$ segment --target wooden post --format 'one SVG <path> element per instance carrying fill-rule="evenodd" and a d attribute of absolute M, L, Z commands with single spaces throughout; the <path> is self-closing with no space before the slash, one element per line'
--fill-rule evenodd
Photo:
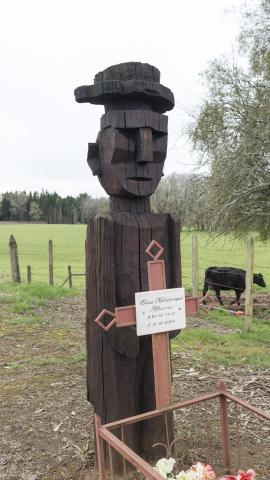
<path fill-rule="evenodd" d="M 228 419 L 227 400 L 226 396 L 224 394 L 226 391 L 226 387 L 224 382 L 220 381 L 218 385 L 220 394 L 220 404 L 221 426 L 222 439 L 223 447 L 224 461 L 224 465 L 226 470 L 226 474 L 231 473 L 231 455 L 230 442 L 229 423 Z"/>
<path fill-rule="evenodd" d="M 97 455 L 96 454 L 97 463 L 99 471 L 99 480 L 105 480 L 106 478 L 105 459 L 104 442 L 99 433 L 99 429 L 101 426 L 101 419 L 98 415 L 94 414 L 95 430 L 96 447 L 96 451 Z"/>
<path fill-rule="evenodd" d="M 29 264 L 27 267 L 27 279 L 28 283 L 31 283 L 31 267 Z"/>
<path fill-rule="evenodd" d="M 68 265 L 68 273 L 69 287 L 72 288 L 72 278 L 71 265 Z"/>
<path fill-rule="evenodd" d="M 199 292 L 198 291 L 198 285 L 199 281 L 198 276 L 198 237 L 195 233 L 192 237 L 192 296 L 197 297 Z"/>
<path fill-rule="evenodd" d="M 49 240 L 49 245 L 48 243 L 49 251 L 49 284 L 52 285 L 53 285 L 54 282 L 53 277 L 53 244 L 52 240 Z"/>
<path fill-rule="evenodd" d="M 252 326 L 253 306 L 253 283 L 254 261 L 254 240 L 251 236 L 247 241 L 247 261 L 246 282 L 246 286 L 245 309 L 245 330 L 250 331 Z"/>
<path fill-rule="evenodd" d="M 21 282 L 20 273 L 18 250 L 17 243 L 12 234 L 10 237 L 9 244 L 9 248 L 11 264 L 12 280 L 12 281 L 16 283 L 20 283 Z"/>

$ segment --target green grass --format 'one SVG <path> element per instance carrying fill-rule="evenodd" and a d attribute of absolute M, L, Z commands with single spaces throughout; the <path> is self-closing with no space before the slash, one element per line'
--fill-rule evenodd
<path fill-rule="evenodd" d="M 86 354 L 85 350 L 80 350 L 76 353 L 71 355 L 70 354 L 62 355 L 49 355 L 37 358 L 33 357 L 29 358 L 25 358 L 22 362 L 11 362 L 7 363 L 8 369 L 17 370 L 21 370 L 29 368 L 47 366 L 61 365 L 68 364 L 78 364 L 86 362 Z"/>
<path fill-rule="evenodd" d="M 65 288 L 43 284 L 30 284 L 32 285 L 25 284 L 1 283 L 1 290 L 2 294 L 0 297 L 0 302 L 8 305 L 10 311 L 17 314 L 26 313 L 31 313 L 32 309 L 38 306 L 43 305 L 46 301 L 61 297 L 65 297 L 78 292 L 77 289 L 70 290 Z M 24 317 L 20 320 L 27 324 L 37 322 L 37 317 L 32 315 L 29 317 Z M 19 325 L 20 319 L 16 319 Z"/>
<path fill-rule="evenodd" d="M 39 317 L 35 315 L 30 315 L 32 316 L 24 316 L 11 319 L 9 322 L 10 325 L 14 325 L 18 326 L 23 325 L 21 326 L 28 325 L 35 325 L 37 324 L 44 323 L 44 320 Z"/>
<path fill-rule="evenodd" d="M 243 329 L 243 320 L 223 314 L 212 313 L 206 318 L 212 322 L 214 328 L 215 324 L 221 326 L 232 327 L 233 331 L 219 333 L 209 328 L 196 328 L 183 330 L 180 335 L 175 338 L 172 343 L 173 352 L 184 352 L 189 354 L 192 358 L 192 364 L 200 364 L 205 363 L 218 364 L 227 366 L 240 365 L 244 366 L 248 365 L 258 367 L 270 367 L 270 327 L 269 322 L 265 322 L 254 319 L 251 332 L 245 332 Z"/>
<path fill-rule="evenodd" d="M 73 290 L 59 287 L 67 275 L 67 265 L 71 263 L 74 273 L 84 272 L 84 242 L 86 229 L 84 225 L 0 225 L 0 305 L 5 304 L 8 310 L 18 315 L 10 317 L 6 327 L 18 331 L 38 331 L 43 328 L 52 329 L 51 325 L 45 325 L 35 313 L 34 308 L 52 299 L 78 293 L 84 285 L 84 278 L 75 277 Z M 213 323 L 213 328 L 196 328 L 184 330 L 173 342 L 173 351 L 189 353 L 191 364 L 202 363 L 218 364 L 227 366 L 234 365 L 270 366 L 270 331 L 269 324 L 254 320 L 252 332 L 246 334 L 243 330 L 243 319 L 230 316 L 222 312 L 212 311 L 207 314 L 207 320 Z M 246 250 L 245 243 L 228 238 L 210 239 L 206 234 L 198 234 L 199 242 L 200 288 L 202 288 L 204 269 L 212 265 L 227 265 L 246 268 Z M 15 369 L 23 368 L 23 364 L 37 366 L 59 364 L 67 362 L 85 362 L 85 352 L 80 350 L 76 354 L 65 355 L 66 343 L 71 334 L 69 325 L 62 325 L 61 330 L 51 330 L 51 337 L 58 346 L 62 344 L 61 355 L 45 354 L 38 358 L 19 360 L 15 357 L 9 366 Z M 14 235 L 18 243 L 22 276 L 25 281 L 26 265 L 31 264 L 33 271 L 33 284 L 24 283 L 17 285 L 6 281 L 9 276 L 8 240 L 10 233 Z M 255 271 L 263 273 L 268 287 L 260 292 L 270 291 L 270 245 L 255 242 Z M 188 291 L 191 286 L 191 245 L 193 232 L 184 231 L 181 236 L 181 250 L 183 273 L 183 283 Z M 47 274 L 47 252 L 49 238 L 54 241 L 55 286 L 49 286 Z M 233 330 L 223 333 L 216 331 L 217 326 L 227 327 Z"/>
<path fill-rule="evenodd" d="M 236 240 L 231 236 L 215 238 L 210 238 L 206 233 L 198 232 L 199 264 L 199 283 L 201 291 L 203 286 L 205 269 L 210 266 L 229 266 L 239 268 L 246 270 L 247 263 L 246 244 L 245 240 Z M 263 293 L 270 291 L 270 242 L 264 243 L 255 240 L 255 255 L 254 272 L 263 274 L 267 287 L 261 288 L 254 285 L 256 291 Z M 188 231 L 183 231 L 181 235 L 181 251 L 183 279 L 183 284 L 187 289 L 191 289 L 191 254 L 192 236 L 194 232 Z"/>
<path fill-rule="evenodd" d="M 9 249 L 8 244 L 10 235 L 13 234 L 17 242 L 19 254 L 22 281 L 26 281 L 27 275 L 27 265 L 31 265 L 32 271 L 32 282 L 48 282 L 48 241 L 53 239 L 54 275 L 54 281 L 56 285 L 61 285 L 67 277 L 67 266 L 71 264 L 73 273 L 81 273 L 85 272 L 84 248 L 86 229 L 86 225 L 53 225 L 39 224 L 35 225 L 31 224 L 0 224 L 0 279 L 6 281 L 10 279 L 10 272 Z M 84 287 L 85 277 L 74 277 L 73 282 L 74 286 Z"/>
<path fill-rule="evenodd" d="M 32 266 L 33 282 L 48 282 L 48 241 L 52 238 L 54 249 L 54 274 L 55 284 L 59 286 L 67 277 L 67 266 L 71 264 L 73 273 L 83 273 L 85 269 L 84 246 L 86 231 L 86 225 L 4 224 L 0 225 L 0 280 L 10 280 L 10 271 L 8 247 L 9 237 L 13 233 L 18 244 L 22 281 L 26 281 L 27 264 Z M 207 234 L 198 233 L 199 253 L 199 267 L 200 289 L 202 289 L 205 268 L 211 266 L 232 266 L 246 269 L 246 245 L 244 241 L 235 240 L 231 237 L 221 237 L 217 239 L 210 239 Z M 258 291 L 263 292 L 270 291 L 270 243 L 261 243 L 255 240 L 255 273 L 263 273 L 267 285 L 267 289 L 254 288 Z M 188 291 L 191 289 L 191 253 L 192 231 L 183 231 L 181 235 L 181 249 L 183 276 L 183 284 Z M 73 277 L 73 285 L 83 289 L 85 282 L 85 277 Z"/>

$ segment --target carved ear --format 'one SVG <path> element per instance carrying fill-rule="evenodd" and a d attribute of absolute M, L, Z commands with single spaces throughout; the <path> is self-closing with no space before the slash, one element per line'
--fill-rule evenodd
<path fill-rule="evenodd" d="M 93 175 L 100 175 L 101 173 L 101 167 L 99 155 L 99 144 L 97 143 L 89 143 L 88 146 L 88 153 L 87 160 L 88 164 L 92 171 Z"/>

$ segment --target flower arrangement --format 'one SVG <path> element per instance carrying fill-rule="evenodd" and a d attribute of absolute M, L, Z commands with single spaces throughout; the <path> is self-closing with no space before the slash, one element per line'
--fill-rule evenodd
<path fill-rule="evenodd" d="M 167 458 L 161 458 L 156 464 L 155 468 L 163 477 L 167 479 L 178 480 L 218 480 L 214 471 L 211 465 L 204 465 L 203 463 L 199 462 L 191 466 L 191 468 L 185 471 L 182 471 L 176 474 L 173 473 L 174 466 L 176 462 L 173 458 L 165 459 Z M 253 480 L 255 477 L 255 470 L 250 469 L 246 472 L 239 470 L 237 475 L 227 475 L 219 480 Z"/>

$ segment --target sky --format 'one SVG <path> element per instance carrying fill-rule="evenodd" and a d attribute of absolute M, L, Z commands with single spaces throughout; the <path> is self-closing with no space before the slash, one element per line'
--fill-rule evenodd
<path fill-rule="evenodd" d="M 148 62 L 161 70 L 161 83 L 173 91 L 176 103 L 175 109 L 169 113 L 169 144 L 164 174 L 198 171 L 196 164 L 197 157 L 182 134 L 190 118 L 187 113 L 197 108 L 206 94 L 199 75 L 206 67 L 209 61 L 223 54 L 232 54 L 236 47 L 235 41 L 238 31 L 238 13 L 243 0 L 135 0 L 99 0 L 1 0 L 0 10 L 1 73 L 0 78 L 1 96 L 0 119 L 0 193 L 9 190 L 56 191 L 63 196 L 86 192 L 94 197 L 105 194 L 97 178 L 92 176 L 86 160 L 88 142 L 95 142 L 99 129 L 100 118 L 104 111 L 103 106 L 75 103 L 73 91 L 77 86 L 92 84 L 95 74 L 111 65 L 127 61 Z"/>

